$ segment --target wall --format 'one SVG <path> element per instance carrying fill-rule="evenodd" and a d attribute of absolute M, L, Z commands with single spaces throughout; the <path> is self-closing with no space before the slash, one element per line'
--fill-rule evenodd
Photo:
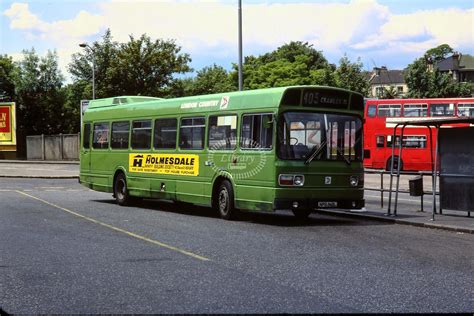
<path fill-rule="evenodd" d="M 59 135 L 40 135 L 28 136 L 26 137 L 27 157 L 28 160 L 52 160 L 56 161 L 65 160 L 79 160 L 79 152 L 80 134 L 61 134 Z"/>

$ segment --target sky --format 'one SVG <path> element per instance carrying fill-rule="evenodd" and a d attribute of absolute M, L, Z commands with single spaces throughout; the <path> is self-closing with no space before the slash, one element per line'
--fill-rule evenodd
<path fill-rule="evenodd" d="M 338 64 L 340 59 L 346 54 L 352 62 L 360 58 L 365 70 L 385 66 L 390 69 L 403 69 L 429 49 L 445 43 L 461 53 L 474 55 L 474 0 L 269 0 L 242 0 L 243 56 L 258 55 L 272 51 L 290 41 L 301 41 L 310 43 L 326 57 L 330 63 Z M 106 29 L 110 29 L 114 40 L 127 43 L 130 35 L 137 37 L 145 33 L 153 39 L 174 39 L 184 53 L 189 53 L 192 59 L 191 66 L 196 70 L 215 64 L 230 70 L 233 63 L 238 63 L 238 0 L 137 0 L 42 0 L 20 1 L 0 0 L 0 54 L 10 55 L 16 60 L 21 60 L 21 50 L 34 48 L 39 55 L 45 55 L 48 50 L 55 50 L 59 57 L 59 64 L 64 75 L 68 78 L 67 66 L 71 61 L 71 55 L 81 50 L 78 43 L 100 41 Z"/>

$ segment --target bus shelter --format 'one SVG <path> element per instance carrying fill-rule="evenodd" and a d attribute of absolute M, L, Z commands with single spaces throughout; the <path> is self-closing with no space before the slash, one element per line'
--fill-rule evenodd
<path fill-rule="evenodd" d="M 397 159 L 397 155 L 395 150 L 398 146 L 398 159 L 401 159 L 403 151 L 403 138 L 406 126 L 412 126 L 425 127 L 429 129 L 430 147 L 430 160 L 432 168 L 432 220 L 435 220 L 435 216 L 437 208 L 436 198 L 437 180 L 437 175 L 440 175 L 440 182 L 442 182 L 444 176 L 452 182 L 448 184 L 454 188 L 462 188 L 462 182 L 467 182 L 470 188 L 474 187 L 474 146 L 472 145 L 474 132 L 474 118 L 444 118 L 434 118 L 402 119 L 392 122 L 395 123 L 393 130 L 392 153 L 390 171 L 390 187 L 389 194 L 388 215 L 391 215 L 393 179 L 396 176 L 396 184 L 393 215 L 397 215 L 398 198 L 401 163 L 396 163 Z M 466 200 L 474 198 L 468 194 L 462 194 L 462 196 L 467 202 L 463 204 L 453 203 L 453 199 L 445 199 L 440 201 L 440 213 L 443 202 L 454 207 L 460 207 L 455 210 L 464 210 L 468 212 L 468 216 L 470 216 L 470 209 L 474 204 Z M 472 151 L 472 153 L 461 155 L 461 159 L 456 160 L 450 159 L 453 155 L 448 151 L 452 149 L 448 142 L 454 143 L 457 147 Z M 451 173 L 441 173 L 442 167 L 438 169 L 440 158 L 440 152 L 447 153 L 442 157 L 446 157 L 446 170 L 451 170 L 453 169 L 451 164 L 456 163 L 457 172 Z M 444 131 L 452 130 L 457 133 L 446 133 L 445 141 L 440 143 L 440 131 L 441 127 L 462 127 L 466 127 L 461 129 L 441 129 Z M 436 129 L 436 141 L 433 143 L 433 129 Z M 440 184 L 440 196 L 443 197 L 442 187 Z M 400 137 L 397 143 L 396 136 Z M 433 144 L 435 144 L 435 149 L 433 152 Z M 457 179 L 453 184 L 452 179 Z M 400 134 L 396 134 L 400 128 Z"/>

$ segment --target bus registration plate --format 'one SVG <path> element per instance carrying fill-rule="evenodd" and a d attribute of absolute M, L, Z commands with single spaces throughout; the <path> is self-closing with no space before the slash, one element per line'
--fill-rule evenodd
<path fill-rule="evenodd" d="M 328 208 L 337 207 L 337 202 L 333 201 L 326 201 L 322 202 L 318 202 L 318 207 L 324 208 Z"/>

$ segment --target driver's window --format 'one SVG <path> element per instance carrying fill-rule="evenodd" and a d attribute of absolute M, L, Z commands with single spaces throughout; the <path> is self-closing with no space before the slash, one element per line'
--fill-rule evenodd
<path fill-rule="evenodd" d="M 297 145 L 301 144 L 302 145 L 306 145 L 305 138 L 305 127 L 303 123 L 301 122 L 291 122 L 290 129 L 290 145 Z"/>
<path fill-rule="evenodd" d="M 303 122 L 299 121 L 297 122 L 291 122 L 290 129 L 290 145 L 297 146 L 305 146 L 311 148 L 316 145 L 321 146 L 321 125 L 319 121 L 311 121 Z"/>
<path fill-rule="evenodd" d="M 307 124 L 307 146 L 310 148 L 314 147 L 315 145 L 320 146 L 321 146 L 321 125 L 319 121 L 308 121 Z"/>

